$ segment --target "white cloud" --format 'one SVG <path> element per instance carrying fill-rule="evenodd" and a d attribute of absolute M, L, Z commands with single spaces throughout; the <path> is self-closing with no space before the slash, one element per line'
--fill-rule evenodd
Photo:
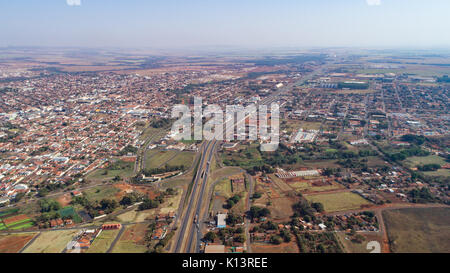
<path fill-rule="evenodd" d="M 381 5 L 381 0 L 366 0 L 367 4 L 370 6 L 377 6 Z"/>
<path fill-rule="evenodd" d="M 66 0 L 67 4 L 67 5 L 72 6 L 81 6 L 81 0 Z"/>

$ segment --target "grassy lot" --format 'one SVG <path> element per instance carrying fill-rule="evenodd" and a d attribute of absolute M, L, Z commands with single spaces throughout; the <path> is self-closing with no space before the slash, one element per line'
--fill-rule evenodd
<path fill-rule="evenodd" d="M 369 253 L 372 251 L 371 249 L 367 250 L 367 244 L 372 241 L 382 242 L 382 238 L 379 236 L 375 234 L 367 235 L 368 234 L 363 235 L 364 239 L 361 243 L 353 242 L 351 236 L 350 236 L 343 232 L 339 232 L 335 234 L 337 238 L 341 243 L 344 247 L 345 252 L 350 253 Z"/>
<path fill-rule="evenodd" d="M 426 172 L 422 172 L 426 175 L 431 176 L 435 176 L 450 177 L 450 170 L 448 169 L 440 169 L 436 171 Z"/>
<path fill-rule="evenodd" d="M 62 218 L 69 216 L 72 216 L 72 220 L 76 223 L 81 223 L 82 221 L 81 217 L 77 214 L 75 210 L 72 206 L 68 206 L 68 207 L 63 208 L 59 210 L 59 212 Z"/>
<path fill-rule="evenodd" d="M 168 162 L 167 163 L 168 165 L 173 166 L 178 166 L 182 165 L 186 167 L 186 169 L 190 168 L 193 163 L 195 156 L 195 152 L 188 151 L 184 151 L 178 154 L 178 155 Z"/>
<path fill-rule="evenodd" d="M 148 225 L 143 223 L 139 224 L 128 226 L 119 240 L 112 251 L 114 253 L 145 253 L 148 249 L 146 245 L 146 241 L 145 238 L 147 233 Z"/>
<path fill-rule="evenodd" d="M 391 249 L 393 252 L 404 253 L 429 252 L 434 253 L 450 253 L 450 208 L 409 208 L 407 209 L 393 210 L 383 211 L 383 215 L 389 238 L 391 242 Z"/>
<path fill-rule="evenodd" d="M 367 205 L 372 204 L 358 195 L 350 192 L 339 192 L 341 193 L 321 194 L 315 195 L 305 196 L 308 201 L 313 202 L 318 202 L 323 204 L 326 212 L 332 212 L 349 210 L 361 208 L 362 205 Z"/>
<path fill-rule="evenodd" d="M 258 166 L 262 165 L 262 158 L 259 149 L 259 144 L 252 144 L 250 145 L 242 145 L 240 150 L 236 152 L 232 152 L 224 151 L 222 154 L 222 159 L 225 165 L 232 166 L 239 166 L 243 168 L 253 168 L 254 166 Z"/>
<path fill-rule="evenodd" d="M 103 230 L 99 236 L 95 239 L 91 246 L 87 251 L 87 253 L 106 253 L 106 252 L 109 248 L 111 244 L 114 240 L 118 234 L 120 230 Z"/>
<path fill-rule="evenodd" d="M 145 164 L 146 162 L 145 167 L 146 169 L 150 169 L 157 168 L 161 166 L 163 167 L 168 160 L 169 160 L 176 155 L 179 151 L 172 150 L 168 150 L 168 151 L 163 150 L 157 152 L 152 156 L 147 158 Z"/>
<path fill-rule="evenodd" d="M 83 192 L 87 199 L 91 201 L 100 201 L 103 199 L 116 199 L 116 194 L 120 192 L 120 189 L 116 188 L 117 187 L 105 186 L 100 186 L 92 188 L 91 188 Z"/>
<path fill-rule="evenodd" d="M 298 191 L 302 191 L 317 192 L 326 191 L 335 190 L 343 188 L 341 185 L 333 182 L 333 185 L 321 186 L 313 186 L 311 185 L 307 182 L 295 182 L 293 183 L 289 183 L 290 186 L 294 188 Z"/>
<path fill-rule="evenodd" d="M 120 176 L 122 178 L 128 178 L 133 176 L 134 174 L 134 162 L 127 162 L 120 160 L 118 160 L 105 169 L 100 169 L 96 170 L 88 175 L 86 179 L 101 180 L 110 180 L 116 177 L 116 176 Z"/>
<path fill-rule="evenodd" d="M 407 158 L 404 162 L 407 166 L 412 167 L 416 167 L 420 165 L 433 164 L 445 165 L 446 163 L 445 159 L 439 156 L 433 155 L 429 155 L 431 156 L 421 157 L 411 157 Z"/>
<path fill-rule="evenodd" d="M 67 245 L 78 232 L 78 230 L 57 230 L 53 231 L 42 232 L 40 236 L 26 249 L 25 249 L 24 253 L 60 253 L 64 250 Z"/>
<path fill-rule="evenodd" d="M 218 195 L 222 196 L 226 198 L 230 198 L 232 196 L 231 183 L 230 179 L 223 179 L 223 180 L 215 185 L 214 190 L 214 194 L 212 195 Z"/>
<path fill-rule="evenodd" d="M 182 195 L 182 191 L 181 190 L 177 190 L 176 195 L 172 196 L 169 197 L 161 206 L 160 213 L 166 214 L 170 212 L 176 212 L 176 211 L 179 207 L 181 200 Z"/>

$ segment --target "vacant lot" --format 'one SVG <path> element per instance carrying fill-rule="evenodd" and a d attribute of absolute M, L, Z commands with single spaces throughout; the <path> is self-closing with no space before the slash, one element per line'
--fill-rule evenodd
<path fill-rule="evenodd" d="M 160 151 L 146 158 L 145 167 L 147 169 L 152 169 L 156 168 L 163 167 L 167 162 L 175 157 L 179 151 L 171 150 L 162 150 L 164 151 Z"/>
<path fill-rule="evenodd" d="M 407 165 L 410 167 L 416 167 L 420 165 L 433 164 L 437 164 L 441 165 L 441 166 L 446 164 L 446 161 L 442 157 L 434 155 L 429 155 L 431 156 L 421 157 L 411 157 L 407 159 L 404 161 L 406 165 Z"/>
<path fill-rule="evenodd" d="M 118 176 L 122 178 L 128 178 L 133 176 L 134 174 L 134 162 L 128 162 L 120 160 L 115 161 L 117 162 L 112 162 L 108 167 L 104 169 L 100 169 L 96 170 L 87 176 L 87 179 L 96 180 L 110 180 Z"/>
<path fill-rule="evenodd" d="M 367 244 L 372 241 L 376 241 L 380 243 L 380 245 L 382 244 L 382 240 L 381 236 L 373 234 L 367 235 L 368 234 L 363 235 L 364 239 L 361 244 L 352 240 L 351 236 L 347 235 L 346 233 L 340 232 L 335 234 L 337 235 L 336 236 L 343 246 L 346 253 L 369 253 L 373 250 L 371 249 L 367 250 Z"/>
<path fill-rule="evenodd" d="M 292 236 L 292 241 L 289 243 L 283 243 L 279 245 L 265 244 L 255 243 L 251 245 L 253 254 L 254 253 L 299 253 L 299 250 L 297 244 Z"/>
<path fill-rule="evenodd" d="M 67 245 L 78 232 L 78 230 L 62 230 L 58 231 L 52 231 L 42 232 L 40 236 L 26 249 L 25 249 L 24 253 L 60 253 L 64 250 Z"/>
<path fill-rule="evenodd" d="M 318 202 L 323 204 L 326 212 L 332 212 L 349 210 L 361 208 L 364 205 L 370 205 L 371 203 L 358 195 L 350 192 L 338 192 L 340 193 L 321 194 L 315 195 L 305 196 L 308 201 L 313 202 Z"/>
<path fill-rule="evenodd" d="M 37 234 L 17 234 L 13 235 L 0 235 L 0 253 L 18 253 L 33 237 Z"/>
<path fill-rule="evenodd" d="M 83 192 L 87 199 L 91 201 L 100 201 L 103 199 L 116 199 L 117 193 L 121 192 L 118 188 L 109 186 L 99 186 L 87 190 Z"/>
<path fill-rule="evenodd" d="M 120 239 L 115 246 L 112 252 L 115 253 L 143 253 L 147 251 L 146 241 L 145 239 L 147 232 L 148 224 L 141 223 L 127 227 Z"/>
<path fill-rule="evenodd" d="M 100 234 L 94 241 L 91 246 L 87 251 L 87 253 L 106 253 L 109 248 L 119 232 L 119 230 L 103 230 Z"/>
<path fill-rule="evenodd" d="M 167 162 L 167 165 L 172 166 L 178 166 L 182 165 L 186 167 L 186 169 L 190 168 L 194 160 L 195 154 L 194 152 L 187 151 L 183 151 L 175 156 L 174 158 Z"/>
<path fill-rule="evenodd" d="M 383 211 L 384 220 L 391 243 L 390 247 L 393 252 L 402 253 L 420 253 L 424 252 L 431 253 L 450 253 L 450 208 L 409 208 L 405 209 Z"/>

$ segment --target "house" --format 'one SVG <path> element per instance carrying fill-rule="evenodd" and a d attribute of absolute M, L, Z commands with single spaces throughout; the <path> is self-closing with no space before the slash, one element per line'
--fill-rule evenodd
<path fill-rule="evenodd" d="M 226 222 L 227 214 L 218 214 L 217 217 L 217 228 L 225 228 L 226 226 Z"/>
<path fill-rule="evenodd" d="M 120 223 L 118 224 L 106 224 L 102 225 L 102 230 L 112 230 L 119 229 L 123 226 Z"/>

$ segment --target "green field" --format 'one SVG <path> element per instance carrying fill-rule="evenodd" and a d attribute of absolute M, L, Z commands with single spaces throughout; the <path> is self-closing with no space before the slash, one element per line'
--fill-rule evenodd
<path fill-rule="evenodd" d="M 339 193 L 322 194 L 312 195 L 305 195 L 306 199 L 311 202 L 318 202 L 323 204 L 326 212 L 332 212 L 343 211 L 347 210 L 360 209 L 362 205 L 370 205 L 371 203 L 360 196 L 356 194 L 349 192 L 341 192 Z"/>
<path fill-rule="evenodd" d="M 182 165 L 186 167 L 186 169 L 190 168 L 193 163 L 195 155 L 195 153 L 193 152 L 187 151 L 183 151 L 177 155 L 171 160 L 167 162 L 167 165 L 172 166 L 178 166 Z"/>
<path fill-rule="evenodd" d="M 120 190 L 114 187 L 109 186 L 109 187 L 98 186 L 87 190 L 83 192 L 87 199 L 91 201 L 100 201 L 103 199 L 116 199 L 116 194 L 121 191 Z"/>
<path fill-rule="evenodd" d="M 430 253 L 450 253 L 450 208 L 410 208 L 405 209 L 383 211 L 383 216 L 390 241 L 391 251 L 399 253 Z"/>
<path fill-rule="evenodd" d="M 110 180 L 116 177 L 116 176 L 120 176 L 122 178 L 128 178 L 133 176 L 134 174 L 134 162 L 126 162 L 121 160 L 117 160 L 119 161 L 114 162 L 109 166 L 105 169 L 99 169 L 94 171 L 87 176 L 88 179 L 101 180 Z"/>
<path fill-rule="evenodd" d="M 166 150 L 168 151 L 162 150 L 164 151 L 159 151 L 150 156 L 147 157 L 145 167 L 147 169 L 152 169 L 156 168 L 163 167 L 167 161 L 172 159 L 179 151 L 171 150 Z"/>
<path fill-rule="evenodd" d="M 215 185 L 214 190 L 214 195 L 218 195 L 222 196 L 226 198 L 230 198 L 232 196 L 231 183 L 230 179 L 223 179 L 223 180 Z"/>
<path fill-rule="evenodd" d="M 14 209 L 10 209 L 3 211 L 0 212 L 0 218 L 3 218 L 13 214 L 15 214 L 20 211 L 19 210 L 18 208 L 12 208 Z"/>
<path fill-rule="evenodd" d="M 101 232 L 101 233 L 94 241 L 90 247 L 87 251 L 87 253 L 106 253 L 112 243 L 118 234 L 120 230 L 105 230 Z"/>
<path fill-rule="evenodd" d="M 30 221 L 28 221 L 20 225 L 15 225 L 17 226 L 10 227 L 10 229 L 15 230 L 26 229 L 34 226 L 34 223 Z"/>
<path fill-rule="evenodd" d="M 77 214 L 74 208 L 70 206 L 63 208 L 58 211 L 62 218 L 66 217 L 71 216 L 71 219 L 76 223 L 81 223 L 82 221 L 81 217 Z"/>
<path fill-rule="evenodd" d="M 419 157 L 411 157 L 407 158 L 404 162 L 407 166 L 412 167 L 416 167 L 420 165 L 433 164 L 445 165 L 447 163 L 444 158 L 434 155 L 429 155 L 431 156 Z"/>

